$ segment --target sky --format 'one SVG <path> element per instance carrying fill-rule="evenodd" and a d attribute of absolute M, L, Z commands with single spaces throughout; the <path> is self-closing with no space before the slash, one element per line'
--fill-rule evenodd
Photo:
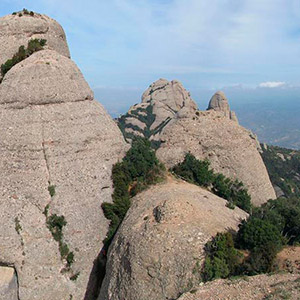
<path fill-rule="evenodd" d="M 295 98 L 300 90 L 300 0 L 109 0 L 0 0 L 0 11 L 2 16 L 24 8 L 46 14 L 55 19 L 63 26 L 67 36 L 72 58 L 79 67 L 98 98 L 106 107 L 112 115 L 125 111 L 131 105 L 140 101 L 141 93 L 154 81 L 160 78 L 180 80 L 191 93 L 202 109 L 206 106 L 211 95 L 218 89 L 226 90 L 235 97 L 234 91 L 239 90 L 238 99 L 234 98 L 233 103 L 237 101 L 249 101 L 249 97 L 243 97 L 243 93 L 255 97 L 255 91 L 268 90 L 270 99 L 276 97 L 278 90 L 295 90 Z"/>

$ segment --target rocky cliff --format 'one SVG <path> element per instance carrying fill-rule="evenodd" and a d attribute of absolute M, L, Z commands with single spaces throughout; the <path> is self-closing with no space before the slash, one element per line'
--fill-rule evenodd
<path fill-rule="evenodd" d="M 110 202 L 112 190 L 111 173 L 112 165 L 122 157 L 127 147 L 119 129 L 100 104 L 94 100 L 93 93 L 75 64 L 68 58 L 69 53 L 62 28 L 53 20 L 43 15 L 36 14 L 32 16 L 7 16 L 0 19 L 1 62 L 12 56 L 18 46 L 26 42 L 31 37 L 42 37 L 47 39 L 48 48 L 37 52 L 16 65 L 5 75 L 0 87 L 0 126 L 1 130 L 0 155 L 0 263 L 15 268 L 18 281 L 18 296 L 20 300 L 33 300 L 92 299 L 90 295 L 93 289 L 93 264 L 99 253 L 108 228 L 108 221 L 104 218 L 101 208 L 101 202 Z M 3 280 L 0 276 L 0 287 Z"/>
<path fill-rule="evenodd" d="M 152 300 L 175 299 L 183 292 L 190 289 L 195 283 L 199 282 L 200 272 L 204 257 L 204 245 L 214 234 L 231 229 L 236 230 L 241 220 L 248 216 L 245 212 L 237 208 L 233 210 L 226 207 L 226 201 L 197 186 L 182 181 L 169 178 L 166 183 L 157 185 L 139 194 L 132 199 L 132 205 L 117 233 L 109 250 L 106 276 L 104 280 L 98 300 L 128 300 L 143 299 Z"/>
<path fill-rule="evenodd" d="M 249 190 L 254 204 L 259 205 L 276 196 L 265 166 L 258 150 L 259 146 L 257 139 L 253 134 L 238 124 L 237 118 L 234 112 L 230 110 L 227 98 L 223 92 L 218 92 L 211 98 L 207 111 L 198 111 L 195 103 L 191 98 L 189 94 L 178 81 L 169 82 L 161 78 L 151 85 L 142 96 L 142 103 L 131 107 L 128 113 L 119 119 L 119 125 L 127 139 L 135 135 L 144 136 L 152 141 L 154 147 L 158 149 L 157 157 L 169 167 L 173 166 L 183 160 L 185 153 L 190 152 L 199 159 L 209 159 L 214 170 L 234 179 L 242 181 Z"/>
<path fill-rule="evenodd" d="M 45 15 L 33 13 L 33 15 L 25 14 L 21 11 L 14 15 L 10 15 L 0 18 L 0 65 L 4 63 L 7 59 L 11 59 L 14 54 L 15 54 L 20 46 L 25 45 L 25 47 L 30 39 L 47 39 L 47 48 L 56 51 L 63 56 L 70 57 L 70 53 L 68 47 L 64 31 L 60 25 L 54 20 Z"/>

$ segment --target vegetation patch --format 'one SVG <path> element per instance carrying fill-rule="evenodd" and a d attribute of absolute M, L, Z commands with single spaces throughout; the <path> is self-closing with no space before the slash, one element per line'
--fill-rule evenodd
<path fill-rule="evenodd" d="M 219 278 L 226 278 L 230 276 L 236 275 L 243 256 L 234 246 L 234 242 L 231 233 L 227 232 L 228 233 L 219 233 L 210 241 L 206 244 L 205 248 L 206 256 L 202 273 L 202 277 L 203 281 L 208 281 Z"/>
<path fill-rule="evenodd" d="M 23 17 L 21 16 L 26 15 L 34 16 L 34 12 L 33 11 L 29 11 L 25 8 L 23 8 L 23 10 L 21 12 L 17 13 L 17 12 L 13 12 L 12 15 L 16 15 L 18 14 L 19 17 Z"/>
<path fill-rule="evenodd" d="M 126 131 L 126 128 L 130 128 L 137 132 L 141 133 L 145 138 L 150 139 L 150 137 L 156 134 L 161 132 L 166 125 L 170 122 L 171 118 L 169 117 L 153 129 L 150 129 L 156 118 L 156 116 L 153 112 L 153 107 L 150 103 L 146 108 L 139 107 L 130 111 L 130 112 L 118 118 L 118 125 L 123 134 L 126 139 L 135 139 L 136 135 L 133 133 Z M 144 124 L 145 124 L 145 128 L 141 128 L 137 126 L 130 123 L 126 123 L 127 118 L 135 118 Z M 151 147 L 154 149 L 158 149 L 160 145 L 160 141 L 151 141 Z"/>
<path fill-rule="evenodd" d="M 132 197 L 152 184 L 154 184 L 162 180 L 163 176 L 164 167 L 157 159 L 149 141 L 143 138 L 136 138 L 133 142 L 131 148 L 121 162 L 114 164 L 112 171 L 112 178 L 114 190 L 112 197 L 113 199 L 113 203 L 103 203 L 102 207 L 105 217 L 110 220 L 110 224 L 108 233 L 104 242 L 106 250 L 107 250 L 117 230 L 130 206 Z"/>
<path fill-rule="evenodd" d="M 228 207 L 233 208 L 235 205 L 239 207 L 249 213 L 252 209 L 251 202 L 251 198 L 247 190 L 244 186 L 243 183 L 237 180 L 234 181 L 230 179 L 219 173 L 215 173 L 210 167 L 210 163 L 206 160 L 202 161 L 195 158 L 191 153 L 187 153 L 185 157 L 184 161 L 173 167 L 171 170 L 173 172 L 177 175 L 183 178 L 187 181 L 194 184 L 207 188 L 215 194 L 222 198 L 228 200 Z"/>
<path fill-rule="evenodd" d="M 300 151 L 293 150 L 279 147 L 275 146 L 267 146 L 261 145 L 263 151 L 261 155 L 268 171 L 271 181 L 273 185 L 279 187 L 283 192 L 285 197 L 300 197 Z"/>
<path fill-rule="evenodd" d="M 15 217 L 14 222 L 15 220 L 15 228 L 16 232 L 20 235 L 22 228 L 21 223 L 20 225 L 20 221 L 18 217 Z"/>
<path fill-rule="evenodd" d="M 53 196 L 54 198 L 55 192 L 55 185 L 49 185 L 48 188 L 49 193 L 52 199 Z"/>
<path fill-rule="evenodd" d="M 64 216 L 59 216 L 56 214 L 54 214 L 50 216 L 46 216 L 46 222 L 47 226 L 51 233 L 55 241 L 57 241 L 59 245 L 59 249 L 61 257 L 61 259 L 66 261 L 66 265 L 67 269 L 69 269 L 74 261 L 74 253 L 70 251 L 68 246 L 63 240 L 63 228 L 67 223 Z"/>
<path fill-rule="evenodd" d="M 42 50 L 46 44 L 47 41 L 44 39 L 33 39 L 28 42 L 27 48 L 26 49 L 24 45 L 20 46 L 18 52 L 13 55 L 12 59 L 8 59 L 5 63 L 1 65 L 1 71 L 2 79 L 8 71 L 14 66 L 25 59 L 31 55 L 35 52 Z"/>
<path fill-rule="evenodd" d="M 76 273 L 70 277 L 71 282 L 72 281 L 76 281 L 78 278 L 80 274 L 80 272 L 78 272 Z"/>

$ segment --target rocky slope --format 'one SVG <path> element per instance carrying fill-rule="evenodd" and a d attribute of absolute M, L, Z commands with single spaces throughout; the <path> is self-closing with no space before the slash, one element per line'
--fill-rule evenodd
<path fill-rule="evenodd" d="M 64 31 L 60 25 L 54 20 L 45 15 L 34 13 L 34 15 L 24 14 L 22 11 L 14 15 L 8 15 L 0 18 L 0 65 L 4 63 L 6 60 L 11 59 L 13 55 L 17 52 L 19 47 L 23 45 L 27 46 L 27 42 L 31 39 L 47 39 L 47 48 L 56 51 L 63 56 L 70 57 L 69 49 L 66 41 L 66 37 Z M 20 13 L 23 16 L 19 16 Z"/>
<path fill-rule="evenodd" d="M 178 300 L 203 300 L 201 299 L 210 300 L 225 300 L 229 299 L 234 300 L 259 300 L 264 299 L 268 300 L 275 299 L 300 299 L 300 276 L 295 274 L 278 274 L 276 275 L 262 275 L 250 277 L 246 277 L 233 280 L 217 280 L 195 288 L 190 292 L 185 294 L 178 298 Z"/>
<path fill-rule="evenodd" d="M 182 181 L 169 178 L 168 182 L 152 187 L 133 198 L 131 206 L 109 249 L 106 276 L 104 280 L 98 300 L 119 300 L 123 299 L 130 300 L 141 299 L 154 300 L 173 299 L 199 282 L 200 270 L 204 257 L 204 245 L 214 234 L 231 229 L 236 230 L 241 220 L 248 215 L 237 207 L 233 210 L 226 207 L 226 201 L 197 186 Z"/>
<path fill-rule="evenodd" d="M 35 16 L 8 16 L 0 19 L 1 33 L 1 49 L 1 62 L 15 51 L 12 46 L 13 42 L 17 46 L 29 38 L 37 35 L 47 39 L 50 50 L 39 51 L 13 67 L 5 76 L 0 86 L 0 120 L 1 136 L 0 147 L 1 151 L 0 162 L 0 263 L 14 268 L 18 277 L 18 294 L 20 300 L 45 299 L 92 299 L 90 295 L 93 291 L 93 264 L 99 253 L 108 228 L 108 222 L 103 215 L 101 208 L 101 202 L 110 202 L 112 190 L 111 173 L 112 165 L 122 157 L 127 147 L 119 129 L 100 104 L 93 99 L 93 94 L 76 65 L 68 58 L 69 54 L 62 29 L 56 22 L 45 16 L 35 14 Z"/>
<path fill-rule="evenodd" d="M 237 118 L 230 108 L 226 97 L 223 92 L 217 92 L 210 101 L 207 111 L 199 111 L 188 93 L 178 81 L 169 82 L 166 80 L 160 79 L 149 87 L 143 95 L 142 103 L 131 107 L 128 113 L 119 119 L 119 125 L 126 137 L 131 139 L 133 135 L 140 135 L 150 139 L 157 150 L 157 157 L 169 167 L 183 160 L 185 153 L 190 152 L 199 159 L 207 159 L 211 161 L 211 165 L 214 170 L 234 179 L 242 181 L 249 190 L 254 204 L 259 205 L 276 196 L 265 166 L 259 154 L 260 146 L 255 136 L 250 132 L 238 124 Z"/>

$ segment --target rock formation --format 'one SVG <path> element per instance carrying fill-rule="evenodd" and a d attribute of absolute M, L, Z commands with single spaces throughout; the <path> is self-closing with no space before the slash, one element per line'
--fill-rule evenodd
<path fill-rule="evenodd" d="M 35 14 L 34 17 L 26 16 L 8 16 L 0 19 L 1 53 L 1 62 L 16 50 L 12 46 L 13 42 L 16 47 L 30 37 L 42 37 L 47 39 L 50 50 L 40 50 L 16 65 L 5 75 L 0 87 L 0 121 L 1 135 L 0 148 L 1 152 L 0 161 L 0 263 L 14 267 L 18 277 L 18 294 L 20 300 L 45 299 L 62 300 L 90 299 L 89 294 L 93 280 L 93 263 L 99 253 L 108 228 L 108 222 L 102 214 L 101 202 L 110 202 L 112 190 L 111 173 L 112 165 L 123 156 L 127 147 L 119 129 L 103 108 L 101 104 L 94 100 L 93 94 L 76 65 L 68 58 L 69 54 L 62 29 L 56 22 L 45 16 Z"/>
<path fill-rule="evenodd" d="M 219 91 L 214 94 L 209 103 L 207 111 L 208 110 L 213 110 L 223 112 L 225 116 L 230 118 L 230 119 L 235 121 L 238 122 L 235 112 L 231 111 L 229 105 L 228 101 L 224 93 L 225 92 Z"/>
<path fill-rule="evenodd" d="M 214 170 L 234 179 L 242 181 L 249 190 L 254 204 L 259 205 L 276 196 L 264 164 L 258 150 L 260 148 L 256 136 L 238 124 L 235 114 L 231 111 L 226 97 L 223 92 L 217 92 L 210 101 L 207 111 L 198 111 L 195 103 L 191 98 L 189 94 L 178 81 L 169 82 L 161 78 L 149 87 L 143 95 L 142 103 L 131 107 L 128 113 L 119 119 L 119 125 L 126 137 L 132 138 L 132 134 L 144 136 L 152 140 L 154 148 L 158 148 L 157 157 L 169 167 L 173 166 L 183 160 L 185 153 L 190 152 L 200 159 L 207 159 L 211 161 L 211 165 Z"/>
<path fill-rule="evenodd" d="M 170 82 L 165 79 L 159 79 L 151 85 L 142 95 L 142 102 L 131 107 L 126 115 L 119 119 L 120 126 L 122 127 L 126 137 L 130 138 L 133 135 L 143 136 L 150 139 L 155 140 L 164 127 L 180 112 L 195 112 L 197 107 L 195 103 L 191 98 L 189 93 L 184 88 L 181 83 L 175 80 Z"/>
<path fill-rule="evenodd" d="M 132 199 L 132 206 L 129 210 L 109 249 L 106 276 L 104 280 L 98 300 L 119 300 L 123 299 L 130 300 L 140 299 L 155 300 L 176 299 L 182 292 L 187 290 L 199 281 L 200 271 L 204 256 L 203 246 L 214 234 L 231 229 L 236 230 L 240 221 L 248 216 L 245 212 L 237 208 L 233 210 L 226 207 L 226 201 L 197 186 L 179 180 L 169 179 L 167 183 L 157 185 L 139 194 Z"/>
<path fill-rule="evenodd" d="M 20 12 L 14 15 L 10 15 L 0 18 L 0 65 L 4 63 L 6 60 L 11 59 L 13 55 L 17 52 L 19 47 L 23 45 L 26 46 L 30 39 L 47 39 L 47 44 L 46 48 L 57 51 L 58 53 L 67 57 L 70 57 L 68 46 L 66 40 L 65 34 L 61 26 L 54 20 L 47 16 L 36 13 L 32 15 Z M 20 13 L 23 16 L 19 16 Z"/>
<path fill-rule="evenodd" d="M 210 111 L 200 112 L 192 118 L 178 118 L 163 131 L 160 137 L 162 142 L 161 146 L 157 151 L 157 157 L 169 167 L 173 166 L 183 160 L 186 153 L 190 152 L 197 158 L 202 160 L 207 159 L 211 162 L 211 166 L 215 171 L 223 174 L 228 177 L 242 181 L 248 189 L 254 205 L 259 205 L 267 201 L 272 198 L 276 198 L 274 190 L 271 183 L 265 166 L 257 149 L 257 142 L 249 136 L 249 132 L 235 122 L 224 116 L 223 112 L 208 110 Z"/>
<path fill-rule="evenodd" d="M 17 279 L 16 277 L 14 268 L 10 267 L 2 266 L 0 266 L 0 299 L 3 300 L 18 300 L 18 286 Z"/>

